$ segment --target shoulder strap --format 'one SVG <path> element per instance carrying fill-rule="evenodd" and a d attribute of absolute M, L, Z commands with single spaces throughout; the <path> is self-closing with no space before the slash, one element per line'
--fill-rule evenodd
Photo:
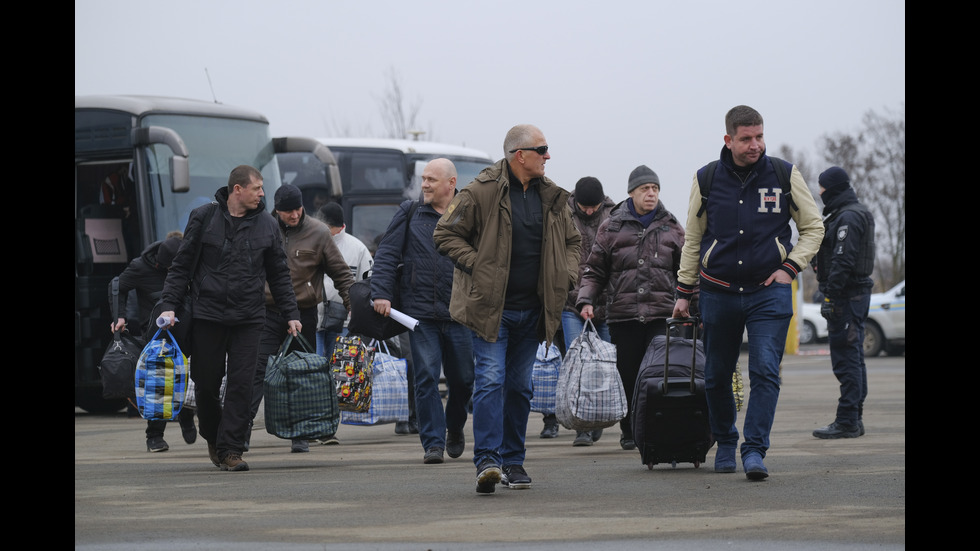
<path fill-rule="evenodd" d="M 112 323 L 115 323 L 119 318 L 119 280 L 118 275 L 111 280 L 112 309 L 113 318 Z"/>
<path fill-rule="evenodd" d="M 419 204 L 419 200 L 413 200 L 407 212 L 405 227 L 405 232 L 403 241 L 402 252 L 404 253 L 409 238 L 410 226 L 411 220 Z"/>
<path fill-rule="evenodd" d="M 789 170 L 787 166 L 789 163 L 779 158 L 771 157 L 772 162 L 777 179 L 783 190 L 783 193 L 787 199 L 791 207 L 799 212 L 799 209 L 792 197 Z"/>
<path fill-rule="evenodd" d="M 712 185 L 714 173 L 715 172 L 718 161 L 711 161 L 705 168 L 703 179 L 699 177 L 699 187 L 701 195 L 701 205 L 697 214 L 697 217 L 701 217 L 705 210 L 708 197 Z"/>

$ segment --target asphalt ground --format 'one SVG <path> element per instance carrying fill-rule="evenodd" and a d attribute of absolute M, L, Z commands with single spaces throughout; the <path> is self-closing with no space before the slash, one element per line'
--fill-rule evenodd
<path fill-rule="evenodd" d="M 145 421 L 124 414 L 94 415 L 75 409 L 75 550 L 169 549 L 408 550 L 554 550 L 629 549 L 700 550 L 708 546 L 732 550 L 888 550 L 905 548 L 905 356 L 868 359 L 870 393 L 865 408 L 866 435 L 852 440 L 818 440 L 810 432 L 832 421 L 839 389 L 823 344 L 784 357 L 782 389 L 766 465 L 771 477 L 761 482 L 748 481 L 742 472 L 721 475 L 712 471 L 714 447 L 703 464 L 642 466 L 638 452 L 620 449 L 618 427 L 605 430 L 602 440 L 590 447 L 573 447 L 574 432 L 562 428 L 556 439 L 541 439 L 542 415 L 532 412 L 528 428 L 526 468 L 534 483 L 529 491 L 498 487 L 495 495 L 476 495 L 470 426 L 464 456 L 438 465 L 424 465 L 417 435 L 395 435 L 392 425 L 365 427 L 341 425 L 338 446 L 312 446 L 309 453 L 291 454 L 289 443 L 264 432 L 260 414 L 246 458 L 250 472 L 223 472 L 211 465 L 203 438 L 188 446 L 174 422 L 167 431 L 170 451 L 152 454 L 145 451 Z M 743 355 L 747 400 L 752 400 Z"/>

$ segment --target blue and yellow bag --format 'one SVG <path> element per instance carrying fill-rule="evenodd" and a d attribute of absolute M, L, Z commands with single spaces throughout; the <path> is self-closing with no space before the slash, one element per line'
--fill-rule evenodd
<path fill-rule="evenodd" d="M 165 420 L 175 420 L 183 405 L 187 389 L 188 373 L 188 362 L 170 331 L 162 328 L 157 330 L 154 336 L 144 348 L 137 363 L 135 377 L 135 390 L 138 410 L 144 419 Z"/>

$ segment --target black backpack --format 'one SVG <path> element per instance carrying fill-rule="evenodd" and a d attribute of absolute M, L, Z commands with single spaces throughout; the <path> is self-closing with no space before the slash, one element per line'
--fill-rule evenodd
<path fill-rule="evenodd" d="M 792 165 L 782 159 L 774 157 L 768 157 L 771 159 L 777 179 L 780 184 L 789 203 L 792 208 L 798 211 L 800 210 L 792 198 L 790 182 L 790 172 Z M 719 161 L 716 160 L 709 163 L 705 168 L 705 172 L 703 180 L 699 176 L 699 184 L 701 195 L 701 205 L 696 216 L 701 217 L 705 210 L 708 197 L 712 185 L 714 173 Z"/>

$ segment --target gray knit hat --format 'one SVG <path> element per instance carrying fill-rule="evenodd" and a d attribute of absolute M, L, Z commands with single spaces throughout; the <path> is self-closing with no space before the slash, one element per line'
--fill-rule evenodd
<path fill-rule="evenodd" d="M 628 182 L 628 193 L 631 192 L 638 187 L 645 184 L 653 183 L 660 187 L 660 180 L 656 173 L 651 169 L 645 165 L 640 165 L 631 172 Z"/>

